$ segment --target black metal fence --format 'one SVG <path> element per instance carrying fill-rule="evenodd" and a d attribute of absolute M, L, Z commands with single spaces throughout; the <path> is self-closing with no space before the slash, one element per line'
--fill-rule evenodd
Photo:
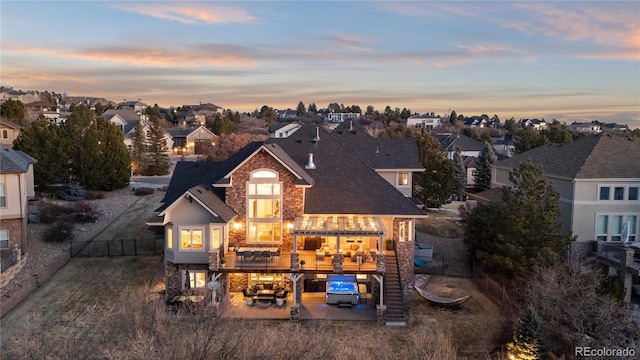
<path fill-rule="evenodd" d="M 70 257 L 92 257 L 115 256 L 160 255 L 164 253 L 164 238 L 155 238 L 153 239 L 125 239 L 104 241 L 74 242 L 70 242 Z"/>
<path fill-rule="evenodd" d="M 466 257 L 454 258 L 437 256 L 430 259 L 425 259 L 425 266 L 417 266 L 418 264 L 414 267 L 414 272 L 418 274 L 464 277 L 473 277 L 472 269 L 472 265 Z"/>

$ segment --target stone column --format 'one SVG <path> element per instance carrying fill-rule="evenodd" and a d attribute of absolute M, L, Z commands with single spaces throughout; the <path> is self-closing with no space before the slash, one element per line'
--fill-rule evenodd
<path fill-rule="evenodd" d="M 292 304 L 290 307 L 290 320 L 293 321 L 298 321 L 300 317 L 300 304 Z"/>
<path fill-rule="evenodd" d="M 342 273 L 343 271 L 343 267 L 344 255 L 341 253 L 337 253 L 339 254 L 334 255 L 332 261 L 335 273 Z"/>
<path fill-rule="evenodd" d="M 18 244 L 15 244 L 14 247 L 13 251 L 12 249 L 12 254 L 13 264 L 16 264 L 20 262 L 22 256 L 21 249 Z"/>
<path fill-rule="evenodd" d="M 220 266 L 220 250 L 218 249 L 213 249 L 208 252 L 209 257 L 209 270 L 216 272 L 219 270 Z"/>
<path fill-rule="evenodd" d="M 387 307 L 384 305 L 377 305 L 376 308 L 376 312 L 377 322 L 382 323 L 383 323 L 386 321 L 386 317 Z"/>
<path fill-rule="evenodd" d="M 379 273 L 384 273 L 386 270 L 386 265 L 385 267 L 386 259 L 386 255 L 384 252 L 380 252 L 377 256 L 376 263 L 376 271 Z"/>
<path fill-rule="evenodd" d="M 300 267 L 299 258 L 300 253 L 294 252 L 292 254 L 291 252 L 290 264 L 292 273 L 293 272 L 298 272 Z"/>
<path fill-rule="evenodd" d="M 619 271 L 620 280 L 623 285 L 625 293 L 623 301 L 625 304 L 629 304 L 631 302 L 632 288 L 632 274 L 627 270 L 627 266 L 633 265 L 634 253 L 634 249 L 630 247 L 622 247 L 621 262 L 621 267 Z"/>

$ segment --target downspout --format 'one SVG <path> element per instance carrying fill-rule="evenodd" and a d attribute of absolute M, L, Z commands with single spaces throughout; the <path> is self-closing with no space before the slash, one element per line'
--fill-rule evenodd
<path fill-rule="evenodd" d="M 24 210 L 22 202 L 23 197 L 22 190 L 22 175 L 19 175 L 19 188 L 20 208 L 20 212 L 22 221 L 24 222 L 24 217 L 25 215 L 23 211 Z M 21 246 L 23 253 L 25 249 L 24 239 L 25 241 L 26 233 L 25 229 L 26 230 L 23 225 L 25 224 L 21 223 Z"/>

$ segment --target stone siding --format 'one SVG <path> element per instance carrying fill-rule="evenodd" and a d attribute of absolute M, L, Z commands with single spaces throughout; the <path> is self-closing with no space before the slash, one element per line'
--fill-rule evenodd
<path fill-rule="evenodd" d="M 413 294 L 414 274 L 414 241 L 407 241 L 399 242 L 399 222 L 407 222 L 414 219 L 410 218 L 396 218 L 393 222 L 393 237 L 395 244 L 395 250 L 398 263 L 401 285 L 403 292 L 403 298 L 408 299 Z M 405 228 L 405 237 L 408 233 Z"/>
<path fill-rule="evenodd" d="M 247 245 L 246 240 L 247 223 L 246 208 L 246 184 L 250 179 L 251 172 L 260 169 L 270 169 L 276 171 L 279 175 L 279 179 L 282 183 L 282 192 L 283 196 L 281 213 L 283 222 L 282 227 L 282 244 L 280 247 L 284 250 L 291 250 L 293 246 L 293 237 L 287 229 L 287 225 L 292 222 L 294 218 L 303 214 L 303 188 L 295 187 L 295 183 L 296 177 L 286 168 L 264 150 L 261 150 L 233 173 L 232 178 L 232 186 L 228 187 L 225 195 L 226 203 L 240 215 L 233 221 L 242 225 L 238 230 L 232 226 L 229 232 L 230 243 L 234 243 L 238 247 Z"/>
<path fill-rule="evenodd" d="M 2 219 L 0 225 L 0 229 L 5 230 L 9 230 L 9 244 L 8 249 L 2 249 L 2 255 L 7 255 L 11 253 L 14 245 L 22 246 L 20 247 L 26 246 L 27 224 L 27 218 L 19 218 L 17 219 Z"/>
<path fill-rule="evenodd" d="M 184 293 L 182 279 L 182 270 L 205 270 L 207 273 L 207 282 L 210 281 L 212 273 L 208 270 L 209 264 L 174 264 L 166 261 L 165 265 L 166 287 L 166 292 L 167 300 L 171 300 L 175 297 Z M 190 289 L 189 292 L 202 292 L 210 295 L 210 291 L 205 288 L 203 289 Z M 218 294 L 223 298 L 224 293 L 225 293 L 223 285 Z M 222 279 L 218 280 L 222 282 Z"/>

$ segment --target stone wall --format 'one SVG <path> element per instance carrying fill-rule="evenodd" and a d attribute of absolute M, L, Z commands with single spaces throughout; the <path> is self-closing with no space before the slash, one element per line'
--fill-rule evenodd
<path fill-rule="evenodd" d="M 184 293 L 182 279 L 182 270 L 205 270 L 207 273 L 207 282 L 210 281 L 212 273 L 208 268 L 209 264 L 174 264 L 167 261 L 165 264 L 166 288 L 166 292 L 167 300 L 171 300 L 175 297 Z M 190 289 L 190 292 L 201 292 L 210 295 L 210 291 L 206 289 Z M 224 286 L 222 286 L 220 291 L 223 291 Z"/>
<path fill-rule="evenodd" d="M 303 188 L 295 187 L 295 183 L 296 177 L 286 168 L 264 150 L 261 150 L 233 173 L 232 178 L 232 186 L 227 188 L 225 196 L 226 202 L 231 207 L 239 214 L 233 223 L 238 223 L 242 225 L 238 230 L 232 226 L 229 233 L 230 243 L 235 243 L 238 247 L 247 245 L 246 240 L 246 182 L 250 180 L 250 175 L 252 171 L 263 168 L 274 170 L 279 173 L 279 181 L 283 182 L 282 191 L 283 197 L 281 213 L 283 221 L 282 238 L 282 243 L 281 248 L 284 250 L 291 250 L 293 245 L 293 239 L 290 233 L 287 229 L 287 225 L 292 222 L 294 218 L 303 214 Z"/>

